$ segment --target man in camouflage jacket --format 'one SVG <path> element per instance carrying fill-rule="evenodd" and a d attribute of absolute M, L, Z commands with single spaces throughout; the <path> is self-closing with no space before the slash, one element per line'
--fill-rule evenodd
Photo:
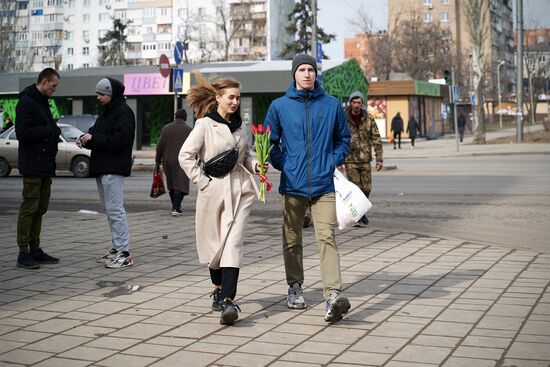
<path fill-rule="evenodd" d="M 351 94 L 349 106 L 345 110 L 348 127 L 351 137 L 351 141 L 348 155 L 345 161 L 345 168 L 348 179 L 359 187 L 368 198 L 371 191 L 371 173 L 372 147 L 374 147 L 376 158 L 376 171 L 382 170 L 383 166 L 383 151 L 381 138 L 375 121 L 372 115 L 363 109 L 364 99 L 362 92 L 356 91 Z M 368 224 L 368 219 L 364 215 L 359 222 L 364 224 Z"/>

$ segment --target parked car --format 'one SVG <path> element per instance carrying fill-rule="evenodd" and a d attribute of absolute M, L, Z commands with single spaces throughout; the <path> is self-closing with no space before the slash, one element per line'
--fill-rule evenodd
<path fill-rule="evenodd" d="M 89 129 L 95 122 L 98 116 L 89 114 L 82 115 L 62 115 L 57 122 L 59 123 L 66 124 L 73 126 L 84 132 L 88 132 Z"/>
<path fill-rule="evenodd" d="M 61 134 L 58 146 L 59 150 L 56 157 L 56 165 L 58 170 L 67 170 L 72 172 L 75 177 L 88 177 L 89 173 L 90 154 L 91 150 L 78 148 L 75 143 L 76 139 L 82 135 L 82 131 L 70 125 L 57 123 L 61 130 Z M 11 127 L 0 135 L 0 177 L 4 177 L 8 176 L 13 168 L 17 168 L 18 164 L 18 141 L 16 135 L 15 127 Z"/>

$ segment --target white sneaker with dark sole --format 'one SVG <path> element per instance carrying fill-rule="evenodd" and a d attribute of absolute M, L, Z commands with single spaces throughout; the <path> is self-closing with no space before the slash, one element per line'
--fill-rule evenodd
<path fill-rule="evenodd" d="M 351 305 L 348 299 L 340 293 L 335 292 L 331 292 L 327 300 L 325 305 L 326 313 L 324 318 L 326 322 L 333 323 L 342 320 L 343 316 L 348 312 L 351 307 Z"/>
<path fill-rule="evenodd" d="M 105 262 L 105 267 L 110 268 L 119 268 L 131 266 L 135 263 L 134 262 L 131 256 L 124 256 L 124 254 L 120 253 L 113 260 L 109 262 Z"/>
<path fill-rule="evenodd" d="M 118 251 L 115 249 L 111 249 L 110 251 L 101 257 L 96 260 L 99 263 L 104 263 L 111 262 L 118 255 Z"/>

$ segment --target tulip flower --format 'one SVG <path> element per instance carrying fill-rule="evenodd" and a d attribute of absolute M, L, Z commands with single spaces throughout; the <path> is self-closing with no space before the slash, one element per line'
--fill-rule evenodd
<path fill-rule="evenodd" d="M 265 203 L 265 192 L 270 191 L 272 187 L 271 183 L 267 181 L 266 170 L 266 163 L 272 148 L 272 145 L 270 145 L 270 137 L 271 131 L 269 126 L 265 130 L 262 124 L 252 125 L 252 126 L 252 132 L 254 136 L 255 140 L 256 151 L 258 158 L 260 167 L 259 171 L 260 185 L 260 192 L 258 196 L 259 200 Z"/>

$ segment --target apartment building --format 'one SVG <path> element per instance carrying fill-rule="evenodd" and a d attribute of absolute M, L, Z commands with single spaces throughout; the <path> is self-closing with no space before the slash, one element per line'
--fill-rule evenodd
<path fill-rule="evenodd" d="M 395 20 L 413 13 L 419 13 L 425 22 L 439 22 L 444 32 L 444 36 L 451 40 L 455 54 L 455 64 L 457 73 L 463 80 L 465 85 L 469 84 L 471 45 L 466 25 L 465 10 L 466 0 L 388 0 L 389 30 L 390 34 Z M 512 0 L 489 0 L 488 15 L 488 39 L 485 45 L 486 69 L 486 79 L 489 90 L 488 98 L 496 97 L 496 89 L 497 83 L 496 78 L 498 65 L 503 59 L 505 63 L 500 71 L 501 81 L 501 86 L 504 96 L 509 95 L 515 90 L 514 69 L 514 44 Z"/>
<path fill-rule="evenodd" d="M 173 60 L 173 49 L 176 42 L 181 41 L 184 45 L 184 63 L 194 63 L 225 60 L 225 39 L 224 28 L 233 36 L 230 40 L 229 60 L 268 60 L 279 59 L 278 53 L 288 38 L 279 36 L 280 21 L 291 9 L 292 0 L 99 0 L 16 0 L 12 3 L 16 10 L 15 45 L 14 53 L 17 71 L 38 71 L 48 66 L 61 70 L 70 70 L 98 66 L 100 38 L 113 28 L 113 19 L 121 19 L 127 26 L 126 32 L 128 48 L 125 54 L 128 65 L 157 65 L 160 54 L 166 54 Z M 233 26 L 240 26 L 239 31 L 233 32 Z M 243 13 L 247 19 L 240 19 Z M 222 22 L 226 19 L 225 27 Z"/>

